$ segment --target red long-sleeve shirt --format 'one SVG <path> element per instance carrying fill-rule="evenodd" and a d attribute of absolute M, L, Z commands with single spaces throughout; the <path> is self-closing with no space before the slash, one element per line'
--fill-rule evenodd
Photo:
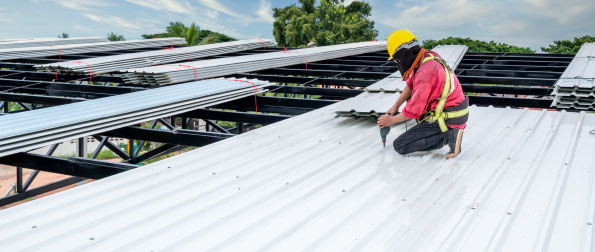
<path fill-rule="evenodd" d="M 403 115 L 410 118 L 417 119 L 421 119 L 421 117 L 426 111 L 435 110 L 441 96 L 444 87 L 445 79 L 445 71 L 443 66 L 435 60 L 430 60 L 420 65 L 417 70 L 413 72 L 407 81 L 407 85 L 412 91 L 411 97 L 402 111 Z M 465 99 L 463 91 L 458 79 L 453 74 L 455 88 L 446 101 L 444 109 L 456 106 Z M 467 124 L 463 124 L 459 125 L 448 125 L 449 127 L 454 128 L 464 129 Z M 429 56 L 430 53 L 438 58 L 440 56 L 436 53 L 429 50 L 424 57 Z"/>

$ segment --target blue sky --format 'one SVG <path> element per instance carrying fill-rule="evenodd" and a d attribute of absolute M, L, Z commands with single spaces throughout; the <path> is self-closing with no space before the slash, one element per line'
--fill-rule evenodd
<path fill-rule="evenodd" d="M 69 33 L 71 37 L 84 36 L 105 36 L 109 31 L 124 35 L 128 39 L 139 39 L 141 34 L 162 32 L 170 21 L 195 22 L 202 28 L 221 32 L 237 38 L 272 38 L 272 8 L 288 6 L 298 0 L 255 0 L 251 1 L 229 0 L 222 1 L 214 0 L 0 0 L 0 38 L 39 37 L 54 37 L 63 32 Z M 588 35 L 595 36 L 595 0 L 401 0 L 397 1 L 379 0 L 368 0 L 373 8 L 372 17 L 380 34 L 378 39 L 385 39 L 394 29 L 407 28 L 423 39 L 437 39 L 449 36 L 469 37 L 482 40 L 490 40 L 537 48 L 558 39 L 571 39 L 577 36 Z"/>

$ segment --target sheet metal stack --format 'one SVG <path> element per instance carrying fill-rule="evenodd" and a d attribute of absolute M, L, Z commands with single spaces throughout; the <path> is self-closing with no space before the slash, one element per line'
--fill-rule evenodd
<path fill-rule="evenodd" d="M 109 42 L 104 42 L 81 44 L 50 46 L 27 47 L 23 48 L 18 48 L 0 49 L 0 60 L 31 58 L 52 56 L 76 54 L 123 50 L 145 48 L 169 46 L 187 44 L 183 38 L 159 38 L 157 39 L 136 40 Z"/>
<path fill-rule="evenodd" d="M 0 49 L 17 48 L 32 47 L 49 46 L 53 46 L 75 44 L 79 44 L 92 43 L 105 42 L 109 41 L 105 38 L 97 37 L 82 37 L 78 38 L 40 38 L 4 40 L 0 41 Z"/>
<path fill-rule="evenodd" d="M 95 134 L 155 119 L 186 112 L 245 97 L 252 96 L 265 91 L 265 87 L 273 85 L 265 81 L 240 79 L 213 79 L 153 89 L 64 105 L 2 116 L 2 122 L 0 126 L 0 157 L 76 138 Z"/>
<path fill-rule="evenodd" d="M 552 106 L 565 109 L 591 110 L 595 110 L 595 43 L 585 43 L 568 66 L 555 85 L 554 91 L 551 95 L 556 95 Z"/>
<path fill-rule="evenodd" d="M 126 84 L 131 84 L 140 85 L 144 84 L 151 85 L 165 85 L 238 73 L 256 71 L 260 70 L 299 64 L 306 64 L 312 62 L 378 51 L 385 49 L 386 42 L 382 41 L 372 41 L 370 42 L 363 42 L 303 49 L 292 50 L 284 52 L 280 51 L 261 54 L 209 60 L 188 62 L 183 64 L 171 64 L 142 68 L 131 69 L 123 71 L 123 79 Z"/>
<path fill-rule="evenodd" d="M 244 40 L 204 45 L 143 52 L 125 54 L 62 62 L 35 66 L 36 68 L 52 72 L 73 73 L 82 73 L 89 74 L 91 69 L 95 73 L 105 73 L 120 70 L 172 63 L 174 62 L 187 61 L 200 58 L 236 52 L 258 48 L 264 48 L 276 45 L 274 41 L 270 40 L 256 39 Z M 79 63 L 84 61 L 86 64 Z"/>
<path fill-rule="evenodd" d="M 389 76 L 365 88 L 365 93 L 349 99 L 342 103 L 335 112 L 339 117 L 378 117 L 385 113 L 395 102 L 403 89 L 405 88 L 406 82 L 402 80 L 401 74 L 397 71 Z M 468 48 L 467 46 L 457 45 L 441 45 L 431 50 L 440 55 L 452 69 L 455 69 L 461 61 Z"/>

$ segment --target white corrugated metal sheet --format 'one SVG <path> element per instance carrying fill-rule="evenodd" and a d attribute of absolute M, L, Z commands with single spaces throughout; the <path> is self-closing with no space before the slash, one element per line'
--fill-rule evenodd
<path fill-rule="evenodd" d="M 230 78 L 232 79 L 215 79 L 198 81 L 172 86 L 152 89 L 69 104 L 3 116 L 0 120 L 0 156 L 4 156 L 81 137 L 95 134 L 155 119 L 161 118 L 211 106 L 244 97 L 254 96 L 258 93 L 267 91 L 263 87 L 271 86 L 270 82 L 265 81 Z"/>
<path fill-rule="evenodd" d="M 595 136 L 588 133 L 595 128 L 595 114 L 583 113 L 491 108 L 472 106 L 468 126 L 463 141 L 463 152 L 454 159 L 444 160 L 445 149 L 428 153 L 404 156 L 396 154 L 390 147 L 382 148 L 378 129 L 373 119 L 335 118 L 335 104 L 327 107 L 268 126 L 159 162 L 0 211 L 0 251 L 410 251 L 482 251 L 489 250 L 512 251 L 583 251 L 592 249 L 595 206 Z M 393 127 L 388 140 L 392 140 L 406 129 L 402 124 Z"/>
<path fill-rule="evenodd" d="M 559 108 L 569 108 L 585 110 L 595 110 L 595 43 L 585 43 L 567 67 L 555 85 L 552 95 L 555 95 L 554 101 L 551 105 Z"/>

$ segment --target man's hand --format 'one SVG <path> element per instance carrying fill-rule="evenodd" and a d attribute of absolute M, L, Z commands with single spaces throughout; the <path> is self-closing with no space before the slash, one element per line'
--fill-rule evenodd
<path fill-rule="evenodd" d="M 392 125 L 393 123 L 393 116 L 392 116 L 388 114 L 385 114 L 380 117 L 379 117 L 377 121 L 377 125 L 381 128 L 387 127 Z"/>
<path fill-rule="evenodd" d="M 396 115 L 399 107 L 394 106 L 390 108 L 387 112 L 387 114 L 392 115 Z"/>

